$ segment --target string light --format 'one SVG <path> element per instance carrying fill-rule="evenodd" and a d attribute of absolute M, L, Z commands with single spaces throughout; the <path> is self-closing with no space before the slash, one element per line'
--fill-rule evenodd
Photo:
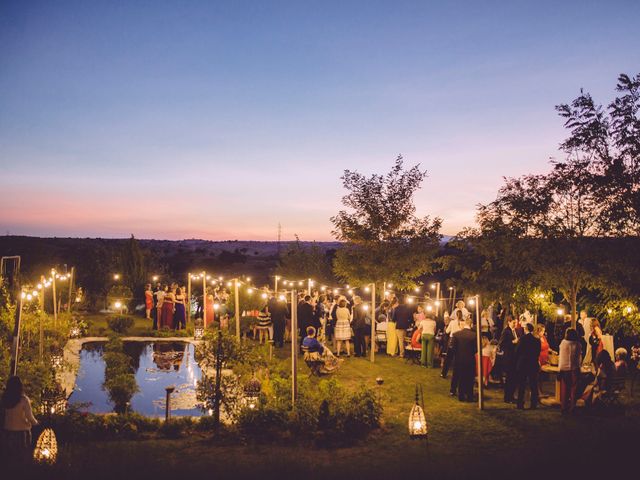
<path fill-rule="evenodd" d="M 364 289 L 365 292 L 369 293 L 370 291 L 370 287 L 366 286 Z"/>
<path fill-rule="evenodd" d="M 564 309 L 560 308 L 558 309 L 557 310 L 557 314 L 558 316 L 562 316 L 564 313 Z"/>

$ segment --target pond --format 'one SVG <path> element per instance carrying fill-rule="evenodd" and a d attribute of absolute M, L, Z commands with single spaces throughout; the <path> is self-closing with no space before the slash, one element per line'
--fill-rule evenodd
<path fill-rule="evenodd" d="M 171 396 L 171 413 L 176 416 L 199 416 L 203 415 L 196 399 L 196 385 L 203 375 L 194 357 L 195 350 L 193 344 L 187 342 L 157 341 L 152 342 L 124 341 L 124 351 L 131 359 L 135 373 L 135 377 L 139 390 L 131 399 L 131 410 L 146 416 L 163 417 L 165 410 L 165 387 L 176 386 Z M 80 362 L 74 390 L 69 399 L 69 404 L 83 404 L 81 410 L 93 413 L 106 413 L 114 411 L 107 393 L 102 387 L 105 377 L 104 342 L 89 342 L 84 344 L 80 353 Z"/>

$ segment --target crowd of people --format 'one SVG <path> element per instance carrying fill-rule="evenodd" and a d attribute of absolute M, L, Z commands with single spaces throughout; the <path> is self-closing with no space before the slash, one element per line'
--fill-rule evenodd
<path fill-rule="evenodd" d="M 570 315 L 565 316 L 565 322 L 554 322 L 549 331 L 544 323 L 536 323 L 528 310 L 516 317 L 500 304 L 492 304 L 480 312 L 481 352 L 478 356 L 475 314 L 467 309 L 464 301 L 458 301 L 451 311 L 436 316 L 432 306 L 418 302 L 414 296 L 389 293 L 373 313 L 359 295 L 324 292 L 299 293 L 295 307 L 290 302 L 290 296 L 277 295 L 265 288 L 265 307 L 255 315 L 254 337 L 260 341 L 271 340 L 276 348 L 282 348 L 291 335 L 291 310 L 296 307 L 299 344 L 306 357 L 323 363 L 323 372 L 333 372 L 339 364 L 338 358 L 366 357 L 370 348 L 384 351 L 390 356 L 406 357 L 408 351 L 419 352 L 419 363 L 428 368 L 441 368 L 440 376 L 447 379 L 452 368 L 450 394 L 462 401 L 473 401 L 477 362 L 482 362 L 483 382 L 488 388 L 499 384 L 504 390 L 504 401 L 523 409 L 526 389 L 530 390 L 530 408 L 536 409 L 542 393 L 540 383 L 544 368 L 552 363 L 558 368 L 562 387 L 563 412 L 570 413 L 581 398 L 587 406 L 597 403 L 602 391 L 606 391 L 605 372 L 614 363 L 604 346 L 602 329 L 597 319 L 590 318 L 584 310 L 573 328 Z M 185 288 L 175 284 L 145 286 L 146 317 L 153 321 L 153 329 L 185 329 L 187 316 Z M 227 303 L 230 293 L 220 286 L 207 292 L 207 301 L 203 302 L 201 296 L 192 300 L 196 318 L 217 319 L 223 326 L 228 325 Z M 591 375 L 583 374 L 580 367 L 586 363 L 592 365 Z M 621 351 L 619 361 L 623 362 L 627 351 Z M 372 321 L 376 338 L 371 343 Z"/>

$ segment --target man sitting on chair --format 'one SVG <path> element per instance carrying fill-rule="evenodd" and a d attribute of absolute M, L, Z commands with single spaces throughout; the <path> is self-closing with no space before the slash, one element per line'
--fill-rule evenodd
<path fill-rule="evenodd" d="M 307 336 L 303 339 L 302 346 L 304 353 L 304 362 L 321 363 L 320 369 L 320 373 L 331 373 L 336 370 L 339 366 L 338 360 L 328 348 L 320 343 L 316 338 L 316 330 L 313 326 L 309 326 L 306 330 Z"/>

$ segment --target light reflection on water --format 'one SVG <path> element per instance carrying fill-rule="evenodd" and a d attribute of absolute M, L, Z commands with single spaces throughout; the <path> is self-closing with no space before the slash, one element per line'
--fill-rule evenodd
<path fill-rule="evenodd" d="M 202 373 L 194 358 L 194 346 L 186 342 L 124 342 L 124 350 L 131 357 L 139 390 L 131 399 L 131 407 L 133 411 L 148 416 L 164 416 L 165 406 L 165 387 L 172 386 L 176 388 L 171 397 L 172 415 L 181 416 L 200 416 L 204 413 L 198 408 L 195 396 L 195 388 L 197 381 L 201 379 Z M 90 403 L 89 407 L 81 409 L 94 413 L 105 413 L 113 411 L 113 407 L 109 401 L 107 392 L 101 388 L 104 381 L 105 364 L 102 356 L 104 343 L 100 342 L 85 343 L 80 353 L 80 363 L 74 391 L 69 400 L 70 404 L 79 403 Z"/>

